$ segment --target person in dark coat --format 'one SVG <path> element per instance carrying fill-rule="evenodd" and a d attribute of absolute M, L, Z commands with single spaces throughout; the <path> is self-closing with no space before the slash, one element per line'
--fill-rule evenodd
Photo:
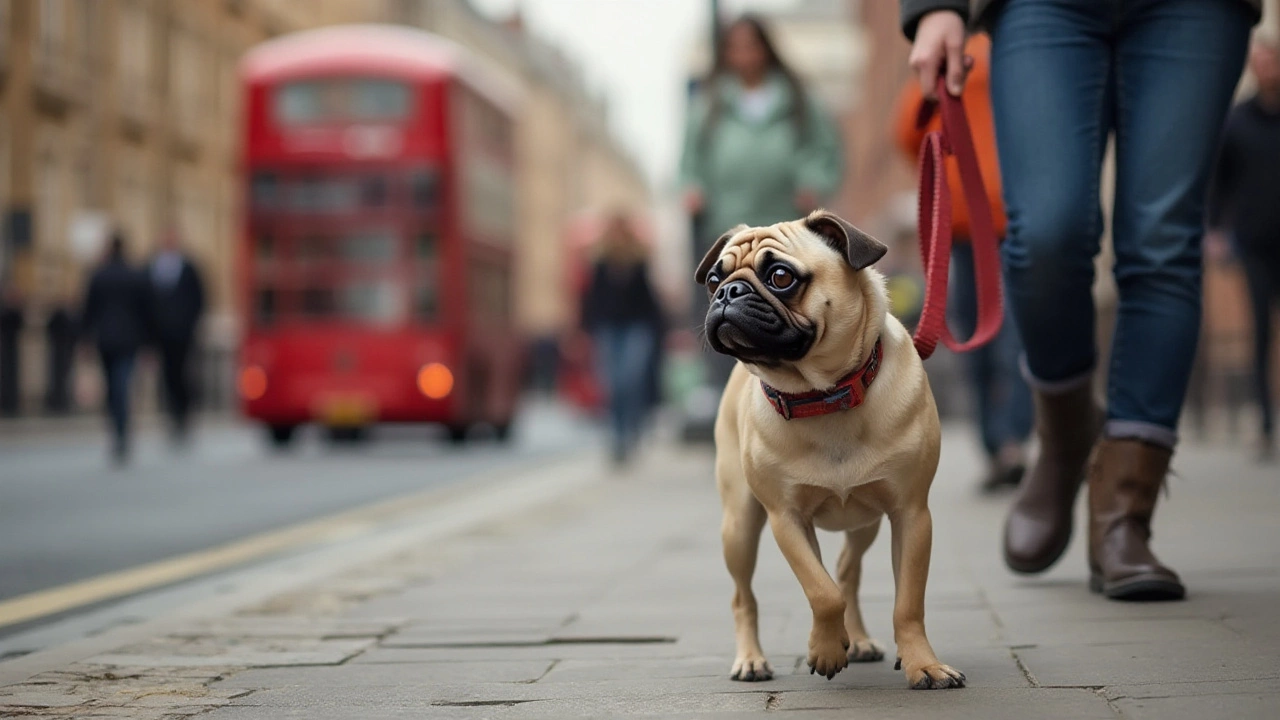
<path fill-rule="evenodd" d="M 1210 241 L 1220 246 L 1232 243 L 1244 269 L 1253 318 L 1255 396 L 1259 406 L 1261 426 L 1259 460 L 1275 460 L 1275 423 L 1271 384 L 1272 309 L 1280 303 L 1280 181 L 1280 47 L 1266 40 L 1257 39 L 1249 60 L 1258 86 L 1255 94 L 1231 110 L 1224 132 L 1214 182 L 1211 186 L 1208 224 L 1212 231 Z"/>
<path fill-rule="evenodd" d="M 21 364 L 20 341 L 25 322 L 22 298 L 17 289 L 11 285 L 0 287 L 0 416 L 15 417 L 19 415 L 20 409 Z"/>
<path fill-rule="evenodd" d="M 186 436 L 193 395 L 190 368 L 199 320 L 204 310 L 205 300 L 202 278 L 196 266 L 182 250 L 177 232 L 170 230 L 162 239 L 161 248 L 149 265 L 147 274 L 150 288 L 154 340 L 162 362 L 163 393 L 175 440 L 182 441 Z"/>
<path fill-rule="evenodd" d="M 137 353 L 148 335 L 148 296 L 146 282 L 142 275 L 127 263 L 124 236 L 116 233 L 110 240 L 105 260 L 92 274 L 85 297 L 81 326 L 84 335 L 96 342 L 102 365 L 106 388 L 107 409 L 112 422 L 113 440 L 113 456 L 119 464 L 127 459 L 129 447 L 129 396 L 132 374 Z"/>
<path fill-rule="evenodd" d="M 584 327 L 593 337 L 597 360 L 607 392 L 611 420 L 613 459 L 620 464 L 627 461 L 639 437 L 652 394 L 651 370 L 662 321 L 661 311 L 648 277 L 647 250 L 635 234 L 624 216 L 618 215 L 611 219 L 601 241 L 600 256 L 594 265 L 590 283 L 584 295 L 582 317 Z"/>

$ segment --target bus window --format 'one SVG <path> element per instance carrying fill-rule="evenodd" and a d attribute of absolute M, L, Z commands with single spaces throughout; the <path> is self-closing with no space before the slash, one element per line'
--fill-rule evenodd
<path fill-rule="evenodd" d="M 381 207 L 387 204 L 390 196 L 387 180 L 384 176 L 367 176 L 360 182 L 360 204 L 365 207 Z"/>
<path fill-rule="evenodd" d="M 402 318 L 402 310 L 400 304 L 399 284 L 392 280 L 352 282 L 342 289 L 340 300 L 342 315 L 351 318 L 389 324 L 399 322 Z"/>
<path fill-rule="evenodd" d="M 289 201 L 290 209 L 299 212 L 308 212 L 319 208 L 321 204 L 322 188 L 322 181 L 316 177 L 301 177 L 289 185 Z"/>
<path fill-rule="evenodd" d="M 438 175 L 430 169 L 419 169 L 411 172 L 409 179 L 411 201 L 414 207 L 420 209 L 429 209 L 435 206 L 438 200 Z"/>
<path fill-rule="evenodd" d="M 349 81 L 350 104 L 349 115 L 352 119 L 362 121 L 396 119 L 403 118 L 408 114 L 409 96 L 408 89 L 403 83 L 389 80 L 363 79 Z"/>
<path fill-rule="evenodd" d="M 314 209 L 320 212 L 338 212 L 350 210 L 357 206 L 358 198 L 358 191 L 354 182 L 344 179 L 332 178 L 320 183 L 318 199 L 318 205 Z"/>
<path fill-rule="evenodd" d="M 343 260 L 368 263 L 382 263 L 395 262 L 397 255 L 397 235 L 391 230 L 367 230 L 354 232 L 343 239 L 341 251 Z"/>
<path fill-rule="evenodd" d="M 318 287 L 309 287 L 302 290 L 301 303 L 301 311 L 304 316 L 314 319 L 330 317 L 334 311 L 334 299 L 332 289 Z"/>
<path fill-rule="evenodd" d="M 255 320 L 259 325 L 266 326 L 273 324 L 277 311 L 275 291 L 270 289 L 261 289 L 257 291 L 254 305 L 255 307 Z"/>
<path fill-rule="evenodd" d="M 297 261 L 302 264 L 322 263 L 328 260 L 330 253 L 327 239 L 318 235 L 307 235 L 299 238 L 295 252 Z"/>
<path fill-rule="evenodd" d="M 414 245 L 414 256 L 417 261 L 434 261 L 437 256 L 437 247 L 438 239 L 435 233 L 428 231 L 422 231 L 416 234 Z"/>
<path fill-rule="evenodd" d="M 271 210 L 276 209 L 279 203 L 279 183 L 275 174 L 268 172 L 255 173 L 251 181 L 251 203 L 254 210 Z"/>
<path fill-rule="evenodd" d="M 362 122 L 400 120 L 408 117 L 410 108 L 410 94 L 408 86 L 399 81 L 369 78 L 336 78 L 325 80 L 310 80 L 287 83 L 277 88 L 274 94 L 274 112 L 277 120 L 284 125 L 301 125 L 348 121 Z"/>
<path fill-rule="evenodd" d="M 317 81 L 308 81 L 290 83 L 282 86 L 275 92 L 275 110 L 278 121 L 288 124 L 301 124 L 320 121 L 325 115 L 322 102 L 323 84 Z"/>

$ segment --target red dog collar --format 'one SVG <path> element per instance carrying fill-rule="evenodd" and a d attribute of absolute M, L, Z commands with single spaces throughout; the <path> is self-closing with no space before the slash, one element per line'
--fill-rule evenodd
<path fill-rule="evenodd" d="M 866 391 L 877 376 L 883 353 L 881 341 L 878 337 L 870 356 L 864 364 L 829 390 L 821 390 L 795 394 L 782 392 L 761 381 L 761 388 L 768 401 L 785 420 L 819 416 L 850 409 L 859 406 L 864 401 Z"/>

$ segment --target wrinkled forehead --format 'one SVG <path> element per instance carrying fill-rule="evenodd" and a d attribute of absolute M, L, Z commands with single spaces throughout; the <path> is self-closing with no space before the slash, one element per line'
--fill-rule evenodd
<path fill-rule="evenodd" d="M 791 224 L 784 223 L 771 226 L 744 229 L 730 239 L 720 255 L 720 263 L 724 270 L 731 271 L 738 268 L 756 265 L 759 259 L 767 253 L 775 256 L 782 255 L 794 258 L 802 240 L 800 233 L 807 232 L 796 228 Z"/>

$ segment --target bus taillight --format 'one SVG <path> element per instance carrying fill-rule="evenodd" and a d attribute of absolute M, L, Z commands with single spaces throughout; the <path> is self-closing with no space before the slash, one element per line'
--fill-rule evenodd
<path fill-rule="evenodd" d="M 251 401 L 260 399 L 265 395 L 267 387 L 267 377 L 264 369 L 256 365 L 249 365 L 242 369 L 238 381 L 238 388 L 242 397 Z"/>
<path fill-rule="evenodd" d="M 448 367 L 440 363 L 430 363 L 423 366 L 419 371 L 417 377 L 417 386 L 420 392 L 429 399 L 438 400 L 445 398 L 451 393 L 454 382 L 453 374 Z"/>

